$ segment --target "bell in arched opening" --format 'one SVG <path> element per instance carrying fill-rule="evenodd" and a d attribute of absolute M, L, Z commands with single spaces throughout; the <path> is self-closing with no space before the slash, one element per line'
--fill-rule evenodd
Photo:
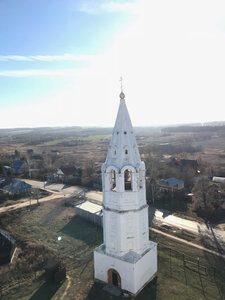
<path fill-rule="evenodd" d="M 131 170 L 127 169 L 126 169 L 124 173 L 124 190 L 132 190 L 132 174 Z"/>

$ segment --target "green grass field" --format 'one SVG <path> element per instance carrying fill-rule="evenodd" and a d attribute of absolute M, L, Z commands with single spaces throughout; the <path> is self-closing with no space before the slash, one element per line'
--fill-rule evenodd
<path fill-rule="evenodd" d="M 102 284 L 94 284 L 93 275 L 93 249 L 98 245 L 102 243 L 102 230 L 98 227 L 76 216 L 73 216 L 73 208 L 69 208 L 64 206 L 62 201 L 54 200 L 42 204 L 38 207 L 30 211 L 25 209 L 19 212 L 16 212 L 10 222 L 6 222 L 0 226 L 10 233 L 19 243 L 20 248 L 23 249 L 23 245 L 27 240 L 37 242 L 45 247 L 66 265 L 68 279 L 61 285 L 46 284 L 41 272 L 39 272 L 36 281 L 32 272 L 26 279 L 21 273 L 21 281 L 20 285 L 8 287 L 0 297 L 3 300 L 8 299 L 12 300 L 25 299 L 59 299 L 62 297 L 65 299 L 87 299 L 91 300 L 122 299 L 122 297 L 114 297 L 102 290 Z M 159 271 L 156 279 L 151 283 L 140 293 L 136 299 L 181 300 L 225 299 L 225 290 L 224 286 L 225 278 L 225 262 L 217 257 L 192 247 L 173 241 L 155 233 L 151 232 L 151 239 L 158 242 L 159 246 Z M 197 257 L 199 260 L 199 273 L 196 267 Z M 186 268 L 183 264 L 184 259 L 186 263 Z M 58 236 L 62 238 L 58 242 Z M 15 267 L 17 263 L 15 258 Z M 172 248 L 171 253 L 169 248 Z"/>
<path fill-rule="evenodd" d="M 103 139 L 109 139 L 111 136 L 111 134 L 99 134 L 97 135 L 92 135 L 82 136 L 74 138 L 69 137 L 67 138 L 57 139 L 50 141 L 44 143 L 45 146 L 53 146 L 64 143 L 68 142 L 83 141 L 97 141 Z"/>

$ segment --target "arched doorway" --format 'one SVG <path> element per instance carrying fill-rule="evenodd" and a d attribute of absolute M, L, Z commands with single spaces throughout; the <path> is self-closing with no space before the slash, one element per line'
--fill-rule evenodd
<path fill-rule="evenodd" d="M 121 288 L 121 278 L 119 274 L 116 270 L 112 269 L 109 269 L 108 272 L 108 283 L 118 287 L 119 288 Z"/>

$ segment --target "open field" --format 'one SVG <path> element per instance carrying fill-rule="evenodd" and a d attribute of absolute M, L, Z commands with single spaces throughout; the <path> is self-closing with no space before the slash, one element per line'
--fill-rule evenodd
<path fill-rule="evenodd" d="M 48 128 L 20 129 L 0 129 L 0 144 L 1 150 L 0 161 L 2 156 L 3 164 L 12 161 L 11 155 L 17 150 L 25 157 L 27 150 L 31 148 L 44 159 L 48 160 L 48 169 L 56 168 L 63 163 L 73 163 L 79 167 L 83 167 L 86 162 L 91 160 L 95 163 L 97 168 L 104 161 L 112 132 L 112 128 L 91 128 L 69 127 L 63 128 Z M 207 126 L 203 127 L 197 126 L 179 126 L 181 127 L 153 128 L 148 127 L 135 129 L 137 140 L 141 154 L 144 155 L 148 146 L 152 147 L 162 154 L 164 162 L 168 162 L 171 156 L 176 156 L 181 153 L 186 157 L 192 159 L 196 159 L 200 157 L 202 161 L 205 161 L 212 166 L 217 175 L 225 176 L 225 147 L 224 149 L 225 126 Z"/>
<path fill-rule="evenodd" d="M 15 150 L 24 151 L 31 148 L 38 153 L 47 153 L 57 149 L 61 155 L 68 152 L 74 154 L 77 152 L 81 155 L 88 152 L 90 153 L 95 152 L 95 155 L 91 157 L 98 159 L 101 155 L 101 151 L 106 151 L 113 128 L 91 128 L 69 127 L 63 128 L 39 128 L 19 130 L 20 129 L 0 129 L 0 142 L 2 153 L 13 154 Z M 135 130 L 138 144 L 141 149 L 147 145 L 155 145 L 162 153 L 166 152 L 170 155 L 180 150 L 176 147 L 180 146 L 181 152 L 185 152 L 186 146 L 200 147 L 192 150 L 192 157 L 200 154 L 211 159 L 214 157 L 214 162 L 224 160 L 225 156 L 224 147 L 225 126 L 212 126 L 200 127 L 182 126 L 180 127 L 156 128 L 145 127 L 147 128 L 136 128 Z M 96 158 L 96 152 L 98 153 Z"/>
<path fill-rule="evenodd" d="M 44 145 L 47 146 L 52 146 L 59 145 L 59 146 L 63 144 L 71 142 L 71 143 L 74 142 L 74 143 L 80 141 L 98 141 L 104 139 L 108 139 L 111 135 L 104 134 L 101 134 L 97 135 L 91 135 L 78 137 L 74 139 L 70 138 L 51 140 L 53 141 L 45 142 Z"/>
<path fill-rule="evenodd" d="M 63 128 L 46 128 L 20 129 L 0 129 L 0 145 L 1 149 L 0 160 L 5 164 L 13 161 L 12 156 L 16 150 L 20 152 L 21 156 L 27 157 L 27 150 L 32 148 L 34 152 L 41 156 L 42 162 L 34 159 L 28 159 L 30 164 L 40 165 L 46 160 L 46 166 L 50 172 L 64 163 L 72 163 L 79 167 L 83 167 L 89 160 L 95 164 L 95 168 L 99 168 L 105 159 L 110 137 L 112 133 L 112 128 L 93 128 L 71 127 Z M 181 154 L 190 159 L 197 159 L 201 158 L 201 161 L 207 162 L 208 165 L 212 165 L 216 175 L 225 176 L 225 147 L 224 149 L 225 126 L 207 126 L 203 127 L 197 126 L 181 126 L 179 127 L 157 128 L 136 128 L 135 130 L 140 152 L 143 156 L 152 149 L 156 150 L 163 156 L 159 159 L 163 163 L 169 162 L 170 158 Z"/>
<path fill-rule="evenodd" d="M 19 284 L 4 287 L 1 299 L 70 299 L 90 299 L 97 300 L 113 299 L 115 298 L 102 290 L 101 284 L 94 284 L 93 277 L 93 249 L 98 245 L 102 243 L 102 231 L 101 229 L 74 215 L 74 211 L 72 207 L 65 207 L 63 199 L 57 199 L 42 204 L 31 210 L 25 209 L 15 212 L 11 215 L 10 222 L 3 222 L 0 227 L 5 230 L 13 236 L 18 241 L 18 253 L 22 253 L 25 242 L 34 243 L 41 245 L 66 265 L 68 279 L 61 285 L 50 285 L 45 283 L 42 274 L 39 270 L 36 281 L 34 274 L 30 272 L 28 277 L 21 276 Z M 220 300 L 225 298 L 225 291 L 224 287 L 225 277 L 225 262 L 221 259 L 203 251 L 188 247 L 189 246 L 173 241 L 155 233 L 151 233 L 151 239 L 159 243 L 159 270 L 157 279 L 149 285 L 146 288 L 136 299 L 156 299 L 161 300 L 184 299 L 194 299 L 198 300 L 205 299 L 211 300 L 216 299 Z M 14 259 L 12 268 L 16 266 L 18 258 L 18 264 L 20 255 Z M 58 236 L 62 238 L 58 242 Z M 29 260 L 27 267 L 29 270 Z M 115 299 L 121 299 L 117 297 Z"/>

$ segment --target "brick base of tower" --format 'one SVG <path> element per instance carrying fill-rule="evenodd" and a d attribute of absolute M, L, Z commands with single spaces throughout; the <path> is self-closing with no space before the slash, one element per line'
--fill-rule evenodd
<path fill-rule="evenodd" d="M 143 255 L 139 255 L 135 252 L 131 251 L 122 257 L 118 257 L 110 255 L 105 252 L 105 247 L 103 244 L 94 250 L 94 271 L 95 279 L 103 282 L 116 285 L 123 290 L 128 292 L 134 295 L 136 295 L 155 277 L 157 270 L 157 244 L 153 242 L 150 242 L 150 247 Z M 116 282 L 111 282 L 114 280 Z"/>

